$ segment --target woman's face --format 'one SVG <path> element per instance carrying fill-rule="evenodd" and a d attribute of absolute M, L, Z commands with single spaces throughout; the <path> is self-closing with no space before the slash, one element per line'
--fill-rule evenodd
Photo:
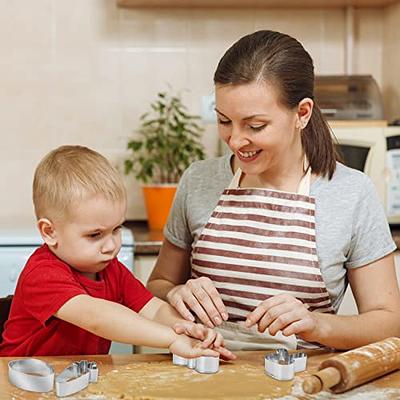
<path fill-rule="evenodd" d="M 297 108 L 291 110 L 280 103 L 277 91 L 272 85 L 264 82 L 254 82 L 249 84 L 227 85 L 216 85 L 216 107 L 219 135 L 224 140 L 235 155 L 243 172 L 250 175 L 259 175 L 277 168 L 285 168 L 302 157 L 302 152 L 298 112 Z"/>

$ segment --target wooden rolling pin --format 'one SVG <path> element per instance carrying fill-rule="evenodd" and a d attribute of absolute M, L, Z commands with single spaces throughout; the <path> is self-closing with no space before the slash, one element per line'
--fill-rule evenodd
<path fill-rule="evenodd" d="M 333 357 L 322 362 L 319 366 L 319 371 L 304 380 L 303 385 L 304 393 L 313 394 L 323 390 L 329 389 L 334 393 L 340 393 L 348 390 L 400 368 L 400 338 L 392 337 L 384 340 L 349 351 Z"/>

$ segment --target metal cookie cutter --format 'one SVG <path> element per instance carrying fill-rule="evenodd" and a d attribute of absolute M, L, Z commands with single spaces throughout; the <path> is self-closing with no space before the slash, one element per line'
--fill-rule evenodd
<path fill-rule="evenodd" d="M 188 359 L 181 357 L 177 355 L 173 354 L 173 363 L 174 365 L 183 366 L 187 366 L 188 360 Z"/>
<path fill-rule="evenodd" d="M 34 392 L 48 392 L 53 389 L 54 375 L 54 370 L 52 366 L 38 359 L 31 358 L 29 359 L 13 360 L 8 363 L 8 370 L 10 383 L 21 389 Z"/>
<path fill-rule="evenodd" d="M 38 359 L 32 358 L 10 361 L 8 365 L 9 369 L 9 379 L 10 383 L 21 389 L 36 392 L 48 392 L 52 390 L 54 385 L 54 378 L 55 374 L 52 366 Z M 77 392 L 87 387 L 90 382 L 97 382 L 98 376 L 98 369 L 96 363 L 84 360 L 79 362 L 75 362 L 71 364 L 58 375 L 55 380 L 56 394 L 60 397 L 67 396 Z"/>
<path fill-rule="evenodd" d="M 304 371 L 306 369 L 307 361 L 307 354 L 304 352 L 297 352 L 291 354 L 291 357 L 294 361 L 294 367 L 295 373 Z"/>
<path fill-rule="evenodd" d="M 300 372 L 305 370 L 307 361 L 307 357 L 306 353 L 302 352 L 297 352 L 290 355 L 286 349 L 280 348 L 273 353 L 265 355 L 265 369 L 268 374 L 272 377 L 279 380 L 289 380 L 293 379 L 295 373 Z"/>
<path fill-rule="evenodd" d="M 67 367 L 56 377 L 55 384 L 56 394 L 58 397 L 62 397 L 70 395 L 80 391 L 87 387 L 89 383 L 93 382 L 97 382 L 98 376 L 98 370 L 96 362 L 90 362 L 83 360 L 79 362 L 75 362 L 71 364 Z"/>
<path fill-rule="evenodd" d="M 265 369 L 268 375 L 276 379 L 281 380 L 290 380 L 294 378 L 295 369 L 294 368 L 294 361 L 286 349 L 278 349 L 273 353 L 265 355 Z"/>
<path fill-rule="evenodd" d="M 218 372 L 219 368 L 219 357 L 214 357 L 202 356 L 197 358 L 189 359 L 184 358 L 177 355 L 173 354 L 173 365 L 186 366 L 191 369 L 195 369 L 197 372 L 202 373 L 210 374 Z"/>
<path fill-rule="evenodd" d="M 197 372 L 201 373 L 205 373 L 209 374 L 218 372 L 219 368 L 219 357 L 212 357 L 202 356 L 196 359 L 196 364 L 195 368 Z"/>

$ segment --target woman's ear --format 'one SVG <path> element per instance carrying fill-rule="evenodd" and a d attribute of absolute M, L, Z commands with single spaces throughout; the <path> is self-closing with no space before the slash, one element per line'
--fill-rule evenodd
<path fill-rule="evenodd" d="M 45 243 L 49 246 L 55 246 L 57 243 L 57 237 L 54 225 L 49 219 L 45 218 L 40 218 L 37 223 L 38 228 L 41 235 Z"/>
<path fill-rule="evenodd" d="M 296 127 L 301 130 L 305 128 L 307 125 L 311 117 L 314 103 L 312 99 L 308 98 L 304 98 L 299 102 L 297 112 L 297 120 Z"/>

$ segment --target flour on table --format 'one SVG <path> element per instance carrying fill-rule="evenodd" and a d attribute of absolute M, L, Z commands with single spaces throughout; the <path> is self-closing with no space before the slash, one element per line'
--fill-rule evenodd
<path fill-rule="evenodd" d="M 248 364 L 230 363 L 222 364 L 218 373 L 214 374 L 200 374 L 188 368 L 172 365 L 170 361 L 146 363 L 142 362 L 122 366 L 100 377 L 98 384 L 91 384 L 85 392 L 97 395 L 103 395 L 106 399 L 142 400 L 199 399 L 232 400 L 236 399 L 251 400 L 272 399 L 284 396 L 290 393 L 292 389 L 292 382 L 277 381 L 266 375 L 263 367 Z"/>
<path fill-rule="evenodd" d="M 293 386 L 290 394 L 278 398 L 275 400 L 330 400 L 334 399 L 343 400 L 396 400 L 400 399 L 400 388 L 378 388 L 371 384 L 367 384 L 343 393 L 334 395 L 330 392 L 324 391 L 313 395 L 305 394 L 302 389 L 303 379 L 296 377 L 293 382 Z"/>

